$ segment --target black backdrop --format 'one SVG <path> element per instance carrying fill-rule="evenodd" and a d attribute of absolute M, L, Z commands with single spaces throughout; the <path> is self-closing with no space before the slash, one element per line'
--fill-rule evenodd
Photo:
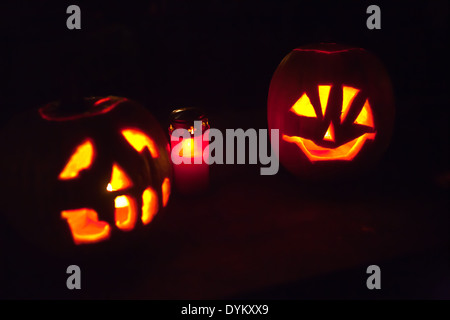
<path fill-rule="evenodd" d="M 73 2 L 59 1 L 4 1 L 0 4 L 1 26 L 0 76 L 3 80 L 0 89 L 1 126 L 15 113 L 61 98 L 76 78 L 79 91 L 85 96 L 117 95 L 135 99 L 145 104 L 165 126 L 171 109 L 183 106 L 201 107 L 210 115 L 212 126 L 266 128 L 266 100 L 271 77 L 281 59 L 295 47 L 311 43 L 331 41 L 363 47 L 373 52 L 383 61 L 392 79 L 396 101 L 396 120 L 393 140 L 380 166 L 394 175 L 393 180 L 420 185 L 424 180 L 424 192 L 435 193 L 427 187 L 432 184 L 441 193 L 439 207 L 442 212 L 448 212 L 448 196 L 441 196 L 448 191 L 448 127 L 448 73 L 448 27 L 449 5 L 447 1 L 306 1 L 263 1 L 251 0 L 207 1 L 156 0 L 139 2 L 77 1 L 81 9 L 82 30 L 67 30 L 65 9 Z M 375 3 L 381 7 L 381 30 L 367 30 L 366 25 L 366 7 Z M 228 124 L 225 119 L 235 119 Z M 448 222 L 448 217 L 438 221 Z"/>
<path fill-rule="evenodd" d="M 1 17 L 1 76 L 3 80 L 1 95 L 2 124 L 14 113 L 27 108 L 32 108 L 61 97 L 74 70 L 78 73 L 80 90 L 85 95 L 120 95 L 143 101 L 163 122 L 174 107 L 185 106 L 198 106 L 210 112 L 238 113 L 243 110 L 255 110 L 256 117 L 265 118 L 266 101 L 271 75 L 283 57 L 296 46 L 329 41 L 360 46 L 374 52 L 385 64 L 392 78 L 397 101 L 396 133 L 393 141 L 401 150 L 399 164 L 417 174 L 428 168 L 443 170 L 448 166 L 448 104 L 446 98 L 448 90 L 448 3 L 444 1 L 419 2 L 401 1 L 378 1 L 382 15 L 382 30 L 370 30 L 366 29 L 366 8 L 372 2 L 362 1 L 177 1 L 81 2 L 82 30 L 68 30 L 65 23 L 68 16 L 65 11 L 70 2 L 30 1 L 18 1 L 2 3 Z M 258 124 L 265 125 L 263 118 Z"/>

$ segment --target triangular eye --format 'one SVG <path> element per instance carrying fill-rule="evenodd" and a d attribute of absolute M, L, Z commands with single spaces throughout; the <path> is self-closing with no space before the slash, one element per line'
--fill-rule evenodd
<path fill-rule="evenodd" d="M 80 171 L 87 169 L 90 167 L 93 161 L 95 154 L 93 143 L 88 139 L 76 147 L 75 151 L 72 154 L 69 160 L 59 175 L 59 180 L 66 180 L 73 179 L 78 177 Z"/>
<path fill-rule="evenodd" d="M 359 91 L 358 89 L 346 86 L 343 86 L 343 95 L 342 104 L 341 123 L 345 120 L 351 105 L 354 99 Z"/>
<path fill-rule="evenodd" d="M 132 186 L 132 182 L 131 181 L 123 169 L 115 163 L 114 162 L 112 170 L 111 179 L 112 180 L 108 184 L 106 190 L 112 192 L 110 191 L 122 190 L 126 188 L 128 188 Z"/>
<path fill-rule="evenodd" d="M 158 149 L 154 141 L 144 133 L 138 130 L 132 129 L 125 129 L 121 131 L 122 134 L 131 146 L 139 152 L 142 152 L 145 147 L 147 147 L 152 157 L 153 158 L 157 158 L 159 154 L 158 153 Z"/>
<path fill-rule="evenodd" d="M 323 117 L 324 116 L 325 116 L 326 109 L 328 101 L 329 95 L 331 88 L 331 86 L 329 85 L 320 85 L 322 86 L 318 86 L 319 96 L 321 107 Z"/>
<path fill-rule="evenodd" d="M 363 125 L 368 126 L 374 128 L 374 124 L 373 117 L 370 105 L 368 100 L 366 100 L 364 105 L 360 113 L 354 122 L 354 123 Z"/>
<path fill-rule="evenodd" d="M 294 112 L 295 114 L 299 116 L 312 117 L 317 117 L 314 108 L 311 103 L 309 97 L 304 93 L 291 108 L 290 111 Z"/>

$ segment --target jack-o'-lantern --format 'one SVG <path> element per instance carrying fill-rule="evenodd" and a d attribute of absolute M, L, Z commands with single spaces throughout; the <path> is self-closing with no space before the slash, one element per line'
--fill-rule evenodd
<path fill-rule="evenodd" d="M 273 75 L 270 86 L 268 100 L 268 121 L 269 129 L 278 129 L 280 138 L 279 145 L 279 160 L 290 172 L 303 177 L 333 177 L 364 169 L 378 159 L 389 143 L 392 131 L 394 118 L 394 106 L 392 89 L 388 74 L 378 59 L 372 54 L 363 49 L 343 46 L 335 44 L 319 44 L 295 49 L 284 58 Z"/>
<path fill-rule="evenodd" d="M 61 108 L 58 103 L 51 103 L 37 110 L 17 117 L 2 131 L 2 178 L 4 182 L 1 194 L 4 211 L 11 217 L 11 221 L 32 241 L 47 247 L 94 246 L 107 242 L 125 241 L 131 234 L 143 232 L 153 219 L 168 203 L 171 185 L 171 170 L 168 151 L 169 146 L 165 133 L 152 115 L 143 106 L 124 98 L 110 96 L 105 98 L 90 98 L 82 100 L 77 109 Z"/>

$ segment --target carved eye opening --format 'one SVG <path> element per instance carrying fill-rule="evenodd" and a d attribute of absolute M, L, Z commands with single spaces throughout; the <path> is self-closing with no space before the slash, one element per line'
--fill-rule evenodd
<path fill-rule="evenodd" d="M 364 104 L 362 109 L 358 116 L 355 120 L 354 123 L 363 125 L 368 126 L 372 128 L 374 128 L 374 123 L 372 111 L 369 103 L 368 99 L 367 99 Z"/>
<path fill-rule="evenodd" d="M 303 94 L 296 102 L 289 111 L 293 112 L 299 116 L 312 117 L 317 118 L 317 115 L 313 106 L 311 103 L 310 99 L 306 93 Z M 318 85 L 318 92 L 320 103 L 322 114 L 324 117 L 326 110 L 329 96 L 332 85 Z"/>
<path fill-rule="evenodd" d="M 81 171 L 87 169 L 91 166 L 95 156 L 95 150 L 93 142 L 89 138 L 75 148 L 75 150 L 70 157 L 65 166 L 59 175 L 58 180 L 68 180 L 73 179 L 78 177 Z"/>
<path fill-rule="evenodd" d="M 355 98 L 360 90 L 347 86 L 343 86 L 343 97 L 342 106 L 341 119 L 341 123 L 343 123 L 347 116 L 351 106 Z M 368 126 L 374 129 L 374 124 L 372 112 L 368 99 L 367 98 L 359 114 L 353 123 Z"/>
<path fill-rule="evenodd" d="M 310 101 L 309 97 L 308 97 L 305 92 L 296 102 L 289 111 L 294 112 L 297 116 L 313 117 L 313 118 L 317 117 L 313 106 Z"/>
<path fill-rule="evenodd" d="M 291 108 L 290 111 L 297 115 L 312 118 L 317 118 L 316 112 L 307 94 L 304 92 Z M 342 86 L 342 109 L 340 118 L 342 124 L 346 118 L 354 100 L 358 94 L 360 90 L 349 86 Z M 368 100 L 367 98 L 359 114 L 353 123 L 367 126 L 374 128 L 373 114 Z M 318 85 L 318 92 L 322 114 L 322 118 L 325 115 L 328 103 L 329 94 L 332 86 L 330 85 Z"/>

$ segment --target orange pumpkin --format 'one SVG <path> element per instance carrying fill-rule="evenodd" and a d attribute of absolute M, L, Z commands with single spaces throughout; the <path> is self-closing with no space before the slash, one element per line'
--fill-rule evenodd
<path fill-rule="evenodd" d="M 273 75 L 270 86 L 268 100 L 268 121 L 269 129 L 278 129 L 280 134 L 279 161 L 291 172 L 302 177 L 330 177 L 365 168 L 379 158 L 389 143 L 394 123 L 394 102 L 390 79 L 385 69 L 375 56 L 363 49 L 332 44 L 320 44 L 295 49 L 284 58 Z"/>
<path fill-rule="evenodd" d="M 168 150 L 168 142 L 164 131 L 150 113 L 142 106 L 130 100 L 112 97 L 84 99 L 76 109 L 61 108 L 58 103 L 53 103 L 13 119 L 3 131 L 1 137 L 3 180 L 2 195 L 3 208 L 19 231 L 31 241 L 50 248 L 66 248 L 78 245 L 91 245 L 128 238 L 130 234 L 142 232 L 158 212 L 166 206 L 170 195 L 171 173 Z"/>

